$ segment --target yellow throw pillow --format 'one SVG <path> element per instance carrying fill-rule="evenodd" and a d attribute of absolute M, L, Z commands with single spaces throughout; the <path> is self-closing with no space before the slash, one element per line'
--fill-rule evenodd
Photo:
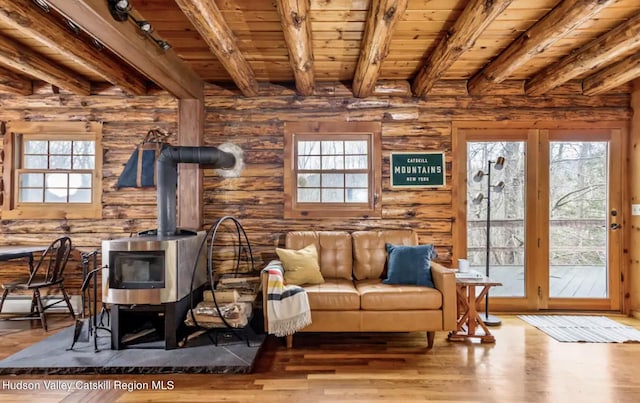
<path fill-rule="evenodd" d="M 276 248 L 276 252 L 283 265 L 284 271 L 284 279 L 287 284 L 297 285 L 310 284 L 320 284 L 324 283 L 324 279 L 320 271 L 318 260 L 318 253 L 314 244 L 311 244 L 300 250 L 295 250 Z"/>

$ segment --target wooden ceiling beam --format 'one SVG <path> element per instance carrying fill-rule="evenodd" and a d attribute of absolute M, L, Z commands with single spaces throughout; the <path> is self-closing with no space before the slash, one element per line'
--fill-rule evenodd
<path fill-rule="evenodd" d="M 637 14 L 612 30 L 584 46 L 575 52 L 544 69 L 525 83 L 525 91 L 527 95 L 534 96 L 541 95 L 562 84 L 582 74 L 597 70 L 601 66 L 614 60 L 621 55 L 630 51 L 640 49 L 640 14 Z"/>
<path fill-rule="evenodd" d="M 9 93 L 17 95 L 22 95 L 24 96 L 33 94 L 33 84 L 31 80 L 16 73 L 10 70 L 0 67 L 0 92 Z"/>
<path fill-rule="evenodd" d="M 406 9 L 408 0 L 373 0 L 369 9 L 364 35 L 353 81 L 353 92 L 356 97 L 365 97 L 369 96 L 373 93 L 380 71 L 383 61 L 387 57 L 390 45 L 397 22 L 402 18 Z"/>
<path fill-rule="evenodd" d="M 159 86 L 180 99 L 202 99 L 204 82 L 171 50 L 163 51 L 155 43 L 144 36 L 133 22 L 129 20 L 122 22 L 114 20 L 109 11 L 107 1 L 101 0 L 47 0 L 48 4 L 98 40 L 127 63 Z"/>
<path fill-rule="evenodd" d="M 480 95 L 490 90 L 492 86 L 507 79 L 519 68 L 527 62 L 542 53 L 554 43 L 567 35 L 609 5 L 618 0 L 566 0 L 552 10 L 533 26 L 514 41 L 496 58 L 488 64 L 468 82 L 468 91 L 470 95 Z"/>
<path fill-rule="evenodd" d="M 246 96 L 256 96 L 258 92 L 258 82 L 251 67 L 237 46 L 235 36 L 213 0 L 175 0 L 177 4 L 193 25 L 207 44 L 218 60 L 222 64 L 242 93 Z"/>
<path fill-rule="evenodd" d="M 90 82 L 81 78 L 76 74 L 33 51 L 21 44 L 0 34 L 0 64 L 1 64 L 11 69 L 39 79 L 55 86 L 79 95 L 89 95 L 90 91 Z"/>
<path fill-rule="evenodd" d="M 142 78 L 120 68 L 109 55 L 96 49 L 56 23 L 43 12 L 30 0 L 0 0 L 0 21 L 26 35 L 33 38 L 74 62 L 90 70 L 112 84 L 120 87 L 127 92 L 134 95 L 146 95 L 146 83 Z"/>
<path fill-rule="evenodd" d="M 414 80 L 412 88 L 413 94 L 418 97 L 424 97 L 439 78 L 462 54 L 473 46 L 476 40 L 493 20 L 510 4 L 513 0 L 470 0 L 454 24 L 440 41 L 435 49 L 425 62 Z"/>
<path fill-rule="evenodd" d="M 295 78 L 296 88 L 298 93 L 305 96 L 312 95 L 315 89 L 314 64 L 311 23 L 309 14 L 310 8 L 310 0 L 277 0 L 276 3 L 282 26 L 285 40 L 288 50 L 290 64 Z"/>
<path fill-rule="evenodd" d="M 583 81 L 583 94 L 590 96 L 600 94 L 640 77 L 640 52 L 630 56 L 617 63 L 600 71 L 595 74 L 585 78 Z"/>

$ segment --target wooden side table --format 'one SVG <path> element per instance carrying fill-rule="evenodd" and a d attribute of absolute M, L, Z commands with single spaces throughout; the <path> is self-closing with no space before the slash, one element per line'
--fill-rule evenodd
<path fill-rule="evenodd" d="M 458 308 L 457 330 L 449 332 L 448 341 L 463 341 L 470 338 L 479 338 L 482 343 L 495 343 L 495 338 L 491 333 L 483 321 L 477 309 L 478 305 L 482 303 L 489 290 L 493 286 L 501 286 L 502 284 L 492 280 L 485 276 L 477 278 L 456 278 L 456 289 Z M 478 334 L 477 331 L 479 326 L 484 331 Z M 477 295 L 476 288 L 481 288 L 480 293 Z"/>

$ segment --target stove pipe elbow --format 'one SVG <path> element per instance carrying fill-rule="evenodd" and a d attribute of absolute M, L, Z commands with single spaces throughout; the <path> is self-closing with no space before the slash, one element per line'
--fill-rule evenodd
<path fill-rule="evenodd" d="M 163 150 L 157 160 L 157 198 L 158 220 L 158 237 L 166 237 L 175 235 L 177 229 L 176 218 L 177 214 L 176 209 L 176 200 L 177 178 L 178 174 L 177 163 L 185 163 L 206 164 L 212 168 L 227 169 L 232 168 L 241 162 L 231 153 L 223 151 L 215 147 L 196 147 L 182 146 L 174 147 L 170 146 Z"/>

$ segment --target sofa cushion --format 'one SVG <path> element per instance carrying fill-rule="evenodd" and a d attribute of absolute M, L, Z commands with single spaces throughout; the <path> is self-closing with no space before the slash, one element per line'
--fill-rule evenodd
<path fill-rule="evenodd" d="M 433 248 L 433 245 L 419 245 L 411 246 L 386 244 L 386 248 L 388 253 L 388 269 L 387 278 L 382 282 L 386 284 L 397 284 L 426 286 L 434 288 L 430 267 L 430 259 Z"/>
<path fill-rule="evenodd" d="M 354 276 L 357 280 L 372 279 L 379 279 L 384 271 L 387 258 L 386 244 L 403 245 L 418 245 L 418 240 L 417 233 L 412 230 L 384 230 L 380 231 L 357 231 L 352 233 L 354 257 Z"/>
<path fill-rule="evenodd" d="M 276 248 L 276 252 L 283 265 L 284 271 L 284 279 L 285 283 L 294 285 L 313 284 L 319 284 L 324 283 L 324 279 L 320 271 L 318 260 L 318 254 L 315 245 L 311 244 L 301 249 L 296 250 Z"/>
<path fill-rule="evenodd" d="M 348 232 L 340 231 L 295 231 L 287 233 L 285 241 L 285 247 L 293 249 L 300 249 L 310 244 L 314 244 L 318 250 L 320 270 L 324 278 L 333 278 L 352 279 L 352 243 L 351 236 Z"/>
<path fill-rule="evenodd" d="M 382 311 L 405 310 L 437 310 L 442 308 L 442 294 L 436 289 L 428 287 L 385 284 L 379 279 L 355 281 L 355 286 L 360 294 L 360 305 L 362 310 Z"/>
<path fill-rule="evenodd" d="M 354 286 L 353 281 L 344 279 L 326 279 L 325 283 L 318 285 L 313 285 L 305 286 L 311 310 L 323 310 L 334 311 L 343 310 L 347 311 L 360 309 L 360 295 Z"/>

